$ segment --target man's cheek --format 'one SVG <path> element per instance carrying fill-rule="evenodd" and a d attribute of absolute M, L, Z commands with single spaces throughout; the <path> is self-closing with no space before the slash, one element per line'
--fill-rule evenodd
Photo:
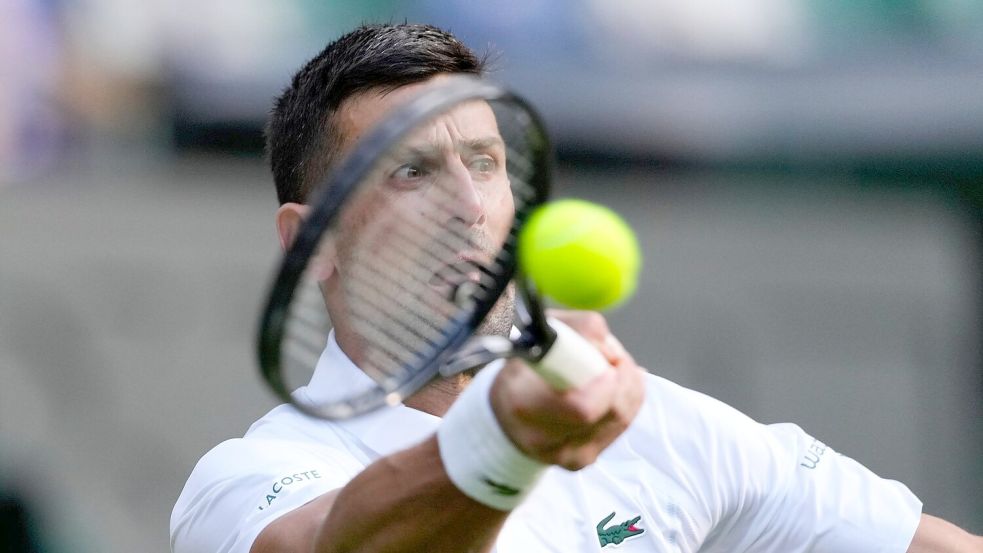
<path fill-rule="evenodd" d="M 492 222 L 492 231 L 497 240 L 497 244 L 499 247 L 504 243 L 513 224 L 515 209 L 512 195 L 510 191 L 506 191 L 497 201 L 492 213 L 489 213 L 489 218 Z"/>
<path fill-rule="evenodd" d="M 327 280 L 334 274 L 335 268 L 335 258 L 333 252 L 329 255 L 325 253 L 320 253 L 310 261 L 309 270 L 313 279 L 317 282 L 323 282 Z"/>

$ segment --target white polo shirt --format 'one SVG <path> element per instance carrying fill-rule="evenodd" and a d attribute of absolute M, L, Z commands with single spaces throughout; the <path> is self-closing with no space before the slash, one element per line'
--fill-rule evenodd
<path fill-rule="evenodd" d="M 906 551 L 920 519 L 921 503 L 902 483 L 880 478 L 855 461 L 837 453 L 793 424 L 762 425 L 721 402 L 654 376 L 648 376 L 645 404 L 632 425 L 593 465 L 575 473 L 551 466 L 529 498 L 510 515 L 495 545 L 498 553 L 632 551 L 665 552 L 885 553 Z M 275 519 L 330 490 L 340 488 L 374 460 L 420 442 L 434 432 L 440 419 L 400 404 L 342 423 L 314 420 L 283 404 L 253 424 L 244 437 L 220 443 L 198 462 L 175 506 L 169 523 L 173 553 L 246 553 L 261 530 Z M 331 339 L 309 385 L 297 392 L 321 399 L 368 381 Z"/>

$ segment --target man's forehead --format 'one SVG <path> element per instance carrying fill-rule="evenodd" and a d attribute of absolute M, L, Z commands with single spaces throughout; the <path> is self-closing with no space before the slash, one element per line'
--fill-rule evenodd
<path fill-rule="evenodd" d="M 434 81 L 430 80 L 403 86 L 394 89 L 376 88 L 361 91 L 343 100 L 338 109 L 335 116 L 338 130 L 347 142 L 358 138 L 367 131 L 377 125 L 382 119 L 396 108 L 406 103 L 422 90 Z"/>
<path fill-rule="evenodd" d="M 426 81 L 402 86 L 395 89 L 372 89 L 360 92 L 344 100 L 335 114 L 335 130 L 338 134 L 338 144 L 342 151 L 347 151 L 363 136 L 374 128 L 390 113 L 413 98 L 426 88 L 447 78 L 447 75 L 438 75 Z M 440 128 L 451 128 L 468 140 L 488 140 L 494 137 L 499 137 L 497 124 L 494 113 L 489 105 L 483 101 L 475 101 L 463 104 L 434 120 L 432 125 L 428 125 L 413 133 L 414 137 L 430 136 Z"/>

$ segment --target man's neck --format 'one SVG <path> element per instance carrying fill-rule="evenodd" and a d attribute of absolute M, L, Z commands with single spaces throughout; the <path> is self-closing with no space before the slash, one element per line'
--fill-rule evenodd
<path fill-rule="evenodd" d="M 411 396 L 404 400 L 404 405 L 438 417 L 443 417 L 457 397 L 466 387 L 470 382 L 472 377 L 465 374 L 459 374 L 450 378 L 438 378 Z"/>
<path fill-rule="evenodd" d="M 470 382 L 473 375 L 462 373 L 450 378 L 436 378 L 420 390 L 404 400 L 404 405 L 438 417 L 443 417 L 457 397 L 466 387 Z M 350 334 L 340 327 L 334 329 L 336 342 L 341 350 L 356 366 L 360 366 L 363 358 L 357 345 L 358 342 L 354 335 Z"/>

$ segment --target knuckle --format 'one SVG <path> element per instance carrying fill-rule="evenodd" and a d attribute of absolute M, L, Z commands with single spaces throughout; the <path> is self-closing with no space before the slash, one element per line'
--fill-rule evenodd
<path fill-rule="evenodd" d="M 590 425 L 597 422 L 605 414 L 604 410 L 593 404 L 582 397 L 577 397 L 570 400 L 568 406 L 568 411 L 571 421 L 580 426 Z"/>
<path fill-rule="evenodd" d="M 540 410 L 536 406 L 536 405 L 525 402 L 515 402 L 510 407 L 510 414 L 516 421 L 528 421 L 534 419 Z"/>
<path fill-rule="evenodd" d="M 549 454 L 550 446 L 549 441 L 542 433 L 532 432 L 523 436 L 522 450 L 523 449 L 537 456 Z"/>
<path fill-rule="evenodd" d="M 516 434 L 516 446 L 525 453 L 537 459 L 549 459 L 555 449 L 555 445 L 551 439 L 545 434 L 541 432 L 530 430 Z"/>
<path fill-rule="evenodd" d="M 598 312 L 594 311 L 582 311 L 580 314 L 584 327 L 583 329 L 585 333 L 589 333 L 597 337 L 602 338 L 606 337 L 609 333 L 608 325 L 604 316 Z"/>

